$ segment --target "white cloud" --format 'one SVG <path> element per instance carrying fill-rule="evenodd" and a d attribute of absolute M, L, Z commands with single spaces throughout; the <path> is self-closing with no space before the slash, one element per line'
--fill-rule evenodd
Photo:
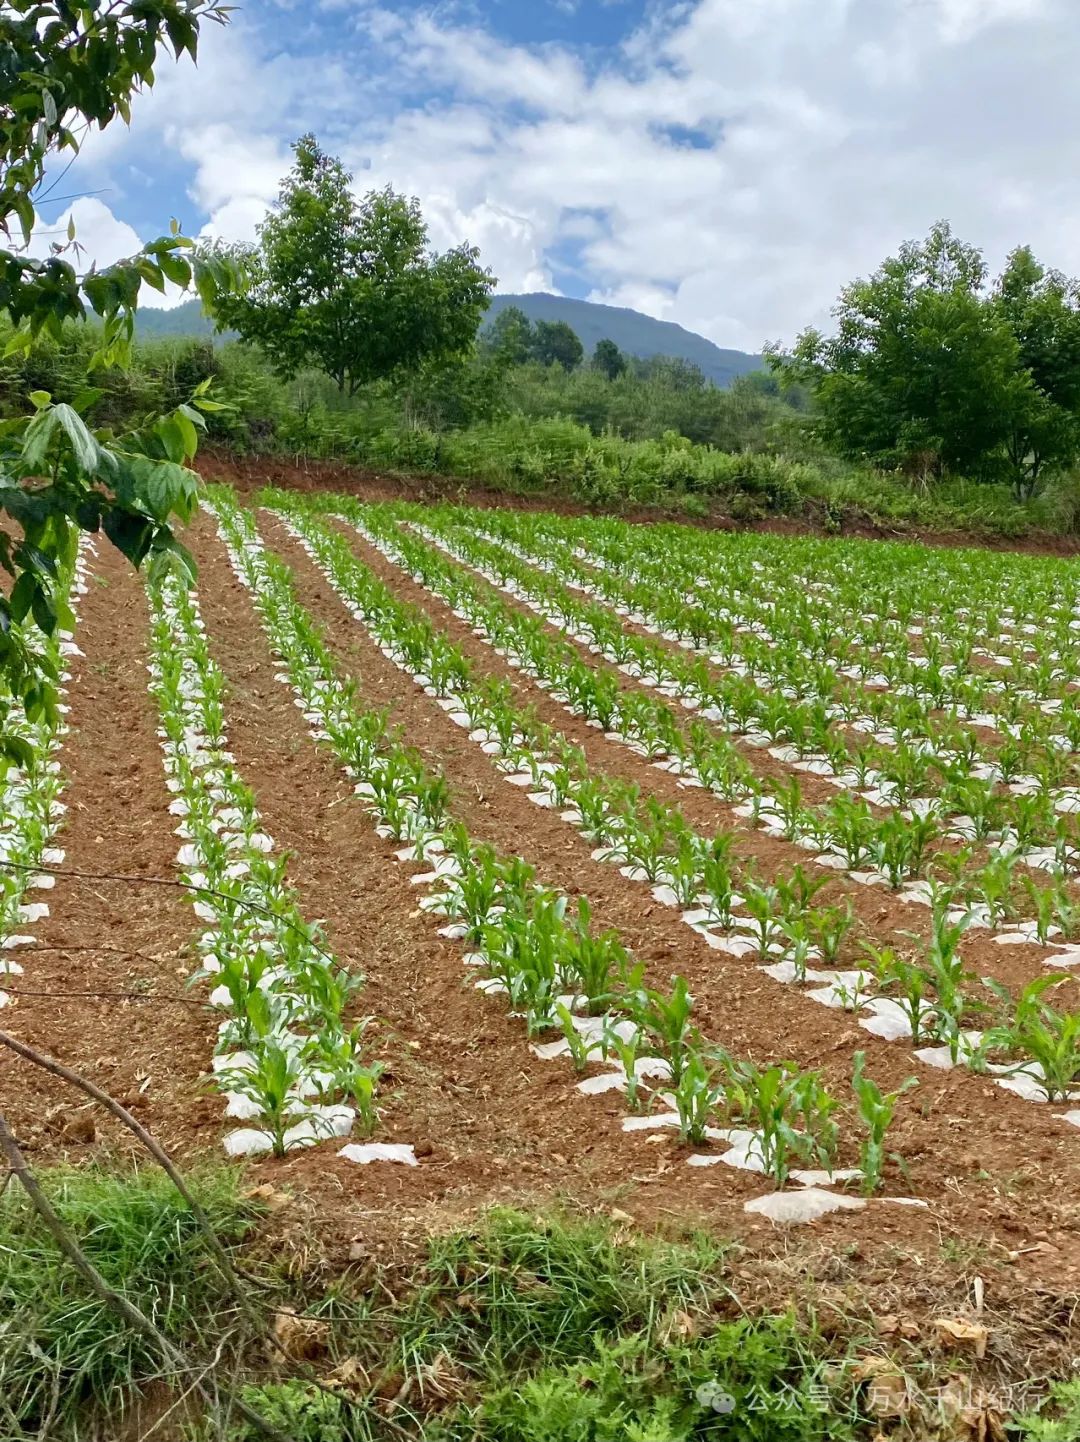
<path fill-rule="evenodd" d="M 63 257 L 82 273 L 94 262 L 100 269 L 139 252 L 144 243 L 132 227 L 115 216 L 108 206 L 95 197 L 84 197 L 76 200 L 57 217 L 39 215 L 26 253 L 39 258 L 46 258 L 56 245 L 64 247 Z M 167 283 L 165 294 L 144 285 L 140 292 L 140 303 L 148 308 L 168 308 L 185 298 L 178 288 Z M 74 239 L 69 242 L 68 229 L 73 222 Z"/>
<path fill-rule="evenodd" d="M 651 6 L 649 22 L 619 50 L 586 59 L 563 48 L 506 44 L 479 24 L 454 24 L 454 8 L 418 12 L 372 0 L 330 0 L 289 6 L 278 0 L 276 29 L 267 18 L 206 31 L 199 69 L 162 67 L 156 91 L 137 103 L 131 135 L 115 128 L 88 146 L 88 163 L 113 184 L 119 214 L 135 167 L 153 171 L 156 152 L 185 175 L 189 198 L 210 234 L 250 239 L 288 164 L 288 141 L 311 128 L 355 170 L 359 190 L 388 183 L 421 197 L 436 245 L 476 242 L 505 289 L 552 288 L 554 278 L 570 270 L 594 296 L 675 320 L 724 344 L 751 349 L 824 320 L 840 286 L 944 215 L 997 266 L 1015 243 L 1030 242 L 1046 261 L 1080 273 L 1080 202 L 1072 179 L 1080 168 L 1080 6 L 1069 0 L 691 0 Z"/>

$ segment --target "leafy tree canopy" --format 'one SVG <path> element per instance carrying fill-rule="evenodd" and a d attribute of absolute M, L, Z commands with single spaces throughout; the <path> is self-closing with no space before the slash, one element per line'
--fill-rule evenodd
<path fill-rule="evenodd" d="M 957 239 L 946 222 L 936 224 L 925 241 L 907 243 L 869 278 L 845 286 L 834 309 L 836 329 L 830 337 L 812 328 L 799 336 L 791 356 L 772 350 L 769 362 L 789 379 L 813 387 L 819 433 L 845 454 L 883 464 L 955 472 L 986 480 L 1009 479 L 1019 497 L 1030 495 L 1043 473 L 1071 465 L 1080 451 L 1080 298 L 1076 283 L 1040 266 L 1026 248 L 1014 252 L 1002 277 L 991 287 L 981 252 Z"/>
<path fill-rule="evenodd" d="M 510 306 L 499 312 L 483 335 L 482 349 L 500 364 L 507 367 L 524 365 L 534 356 L 535 336 L 530 318 L 518 306 Z"/>
<path fill-rule="evenodd" d="M 470 349 L 495 280 L 477 264 L 478 251 L 464 244 L 439 255 L 428 251 L 428 232 L 418 203 L 386 189 L 372 192 L 358 202 L 351 189 L 352 178 L 340 161 L 322 151 L 313 136 L 305 135 L 294 145 L 295 165 L 282 184 L 275 210 L 259 228 L 259 246 L 241 252 L 239 258 L 250 271 L 251 283 L 245 295 L 232 297 L 216 309 L 219 320 L 262 348 L 278 372 L 288 378 L 307 366 L 323 370 L 348 394 L 375 380 L 414 373 L 427 363 L 448 360 Z"/>
<path fill-rule="evenodd" d="M 594 368 L 604 374 L 611 381 L 627 371 L 627 361 L 614 341 L 608 338 L 604 338 L 597 342 L 593 355 L 592 362 Z"/>
<path fill-rule="evenodd" d="M 584 355 L 584 349 L 579 338 L 569 324 L 563 321 L 549 322 L 542 320 L 536 323 L 533 346 L 533 356 L 543 365 L 560 364 L 568 373 L 580 365 Z"/>
<path fill-rule="evenodd" d="M 59 339 L 66 323 L 97 317 L 103 328 L 90 370 L 126 361 L 142 285 L 164 291 L 167 282 L 195 289 L 208 307 L 242 278 L 233 260 L 215 251 L 197 252 L 177 225 L 138 254 L 106 268 L 78 273 L 75 230 L 43 260 L 27 254 L 37 210 L 67 170 L 87 132 L 130 117 L 131 96 L 152 84 L 158 53 L 195 57 L 201 20 L 225 21 L 229 10 L 218 0 L 7 0 L 0 10 L 0 308 L 15 328 L 7 352 L 25 352 L 43 331 Z M 73 553 L 78 529 L 103 531 L 133 562 L 182 554 L 170 528 L 170 517 L 190 514 L 197 479 L 187 466 L 195 450 L 203 411 L 214 407 L 203 386 L 191 401 L 169 415 L 150 417 L 134 432 L 121 436 L 93 430 L 86 419 L 100 394 L 89 384 L 72 404 L 54 405 L 46 392 L 31 394 L 28 414 L 0 423 L 0 509 L 19 529 L 0 529 L 0 564 L 13 580 L 8 596 L 0 596 L 0 754 L 23 762 L 29 759 L 2 726 L 6 690 L 33 716 L 55 716 L 55 679 L 44 667 L 31 636 L 33 626 L 50 634 L 66 614 L 55 584 L 61 561 Z M 47 169 L 62 164 L 57 180 L 46 186 Z"/>

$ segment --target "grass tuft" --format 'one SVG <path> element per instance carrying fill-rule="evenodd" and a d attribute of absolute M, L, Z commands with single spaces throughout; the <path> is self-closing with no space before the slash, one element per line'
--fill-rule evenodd
<path fill-rule="evenodd" d="M 163 1378 L 163 1362 L 150 1345 L 87 1290 L 40 1224 L 19 1185 L 11 1183 L 0 1202 L 0 1437 L 47 1437 L 51 1441 L 113 1436 L 102 1419 L 120 1417 L 142 1389 Z M 201 1357 L 213 1354 L 223 1342 L 225 1355 L 243 1327 L 238 1308 L 187 1205 L 161 1173 L 107 1174 L 99 1171 L 55 1169 L 38 1177 L 60 1216 L 108 1283 L 140 1307 L 171 1341 Z M 225 1246 L 240 1242 L 249 1228 L 254 1209 L 241 1198 L 237 1173 L 216 1170 L 191 1180 L 192 1189 Z M 212 1324 L 213 1332 L 204 1350 L 200 1343 Z"/>

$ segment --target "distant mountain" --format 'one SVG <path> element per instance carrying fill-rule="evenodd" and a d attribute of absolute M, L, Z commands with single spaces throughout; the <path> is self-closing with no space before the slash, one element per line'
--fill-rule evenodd
<path fill-rule="evenodd" d="M 517 295 L 495 295 L 483 322 L 486 326 L 507 306 L 517 306 L 533 321 L 565 321 L 578 334 L 588 357 L 600 339 L 609 338 L 625 353 L 642 358 L 658 355 L 682 358 L 698 367 L 719 386 L 728 386 L 737 376 L 761 368 L 763 357 L 721 347 L 675 323 L 657 320 L 636 311 L 543 293 Z"/>
<path fill-rule="evenodd" d="M 213 323 L 204 315 L 201 301 L 195 298 L 170 309 L 150 308 L 143 307 L 136 314 L 136 333 L 140 338 L 211 336 L 215 334 Z"/>
<path fill-rule="evenodd" d="M 762 357 L 717 346 L 710 341 L 674 323 L 657 320 L 635 311 L 542 293 L 494 296 L 483 324 L 488 325 L 501 310 L 517 305 L 531 320 L 564 321 L 574 329 L 589 356 L 600 339 L 609 338 L 625 353 L 642 358 L 659 355 L 681 358 L 696 365 L 719 386 L 727 386 L 737 376 L 760 368 Z M 137 316 L 137 333 L 144 338 L 179 336 L 212 336 L 215 328 L 203 313 L 200 301 L 195 298 L 172 309 L 141 309 Z"/>

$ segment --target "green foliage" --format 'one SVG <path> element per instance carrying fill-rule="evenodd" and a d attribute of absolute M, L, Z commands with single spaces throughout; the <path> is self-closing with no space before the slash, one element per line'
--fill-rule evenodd
<path fill-rule="evenodd" d="M 603 338 L 597 344 L 593 353 L 592 362 L 593 368 L 599 371 L 606 376 L 608 380 L 613 380 L 626 372 L 628 364 L 615 342 L 607 338 Z"/>
<path fill-rule="evenodd" d="M 649 1352 L 637 1336 L 612 1342 L 601 1338 L 581 1362 L 561 1368 L 549 1367 L 520 1385 L 503 1386 L 485 1400 L 474 1423 L 478 1437 L 493 1442 L 685 1442 L 736 1435 L 745 1442 L 798 1442 L 853 1436 L 855 1431 L 821 1405 L 821 1381 L 807 1364 L 790 1320 L 779 1318 L 753 1322 L 745 1320 L 722 1323 L 708 1337 L 669 1343 L 658 1354 Z M 448 1438 L 467 1435 L 450 1425 L 444 1435 Z"/>
<path fill-rule="evenodd" d="M 218 0 L 161 0 L 77 7 L 64 0 L 11 0 L 0 19 L 0 78 L 6 101 L 0 121 L 0 231 L 10 240 L 15 225 L 27 243 L 34 225 L 36 192 L 53 157 L 77 154 L 85 128 L 104 129 L 118 117 L 129 124 L 131 96 L 153 84 L 155 63 L 162 48 L 196 59 L 200 21 L 208 19 L 224 23 L 230 9 Z M 228 268 L 212 252 L 194 259 L 187 255 L 193 244 L 174 229 L 149 245 L 137 256 L 80 277 L 62 254 L 76 238 L 72 230 L 66 246 L 54 246 L 47 260 L 33 259 L 16 249 L 0 251 L 0 313 L 11 315 L 25 344 L 45 327 L 57 336 L 64 320 L 85 318 L 88 306 L 105 321 L 105 353 L 118 356 L 132 333 L 132 318 L 143 283 L 162 292 L 167 280 L 186 288 L 194 281 L 203 300 L 211 302 L 228 277 Z"/>
<path fill-rule="evenodd" d="M 1038 264 L 1026 247 L 1015 252 L 995 286 L 988 289 L 986 266 L 979 251 L 955 238 L 946 222 L 939 222 L 923 243 L 908 242 L 867 280 L 856 280 L 843 290 L 835 308 L 836 331 L 830 338 L 811 328 L 799 337 L 791 357 L 774 351 L 769 358 L 780 373 L 814 387 L 818 434 L 845 454 L 926 477 L 944 470 L 984 481 L 1007 480 L 1020 500 L 1029 497 L 1044 474 L 1064 471 L 1080 453 L 1080 286 Z"/>
<path fill-rule="evenodd" d="M 10 595 L 0 598 L 0 684 L 21 701 L 28 715 L 56 715 L 55 678 L 37 666 L 33 627 L 52 635 L 61 614 L 55 585 L 60 564 L 71 559 L 77 529 L 103 532 L 137 566 L 149 556 L 162 561 L 181 553 L 169 527 L 172 516 L 189 517 L 196 479 L 187 467 L 196 450 L 204 413 L 215 406 L 203 384 L 166 414 L 150 416 L 118 437 L 86 421 L 101 393 L 87 382 L 91 372 L 127 360 L 140 291 L 144 283 L 162 292 L 167 282 L 196 289 L 207 306 L 243 281 L 241 270 L 230 258 L 212 251 L 197 252 L 176 225 L 133 257 L 81 276 L 64 256 L 76 241 L 75 231 L 43 261 L 25 255 L 35 218 L 34 196 L 51 158 L 68 153 L 74 158 L 87 127 L 106 128 L 117 116 L 129 121 L 131 96 L 153 83 L 155 59 L 162 48 L 195 58 L 200 19 L 225 20 L 228 12 L 217 0 L 134 0 L 102 7 L 14 0 L 0 17 L 0 66 L 6 101 L 0 121 L 0 232 L 10 241 L 17 225 L 22 245 L 0 251 L 0 312 L 14 327 L 5 354 L 25 354 L 42 333 L 60 342 L 65 324 L 94 314 L 102 320 L 101 336 L 71 400 L 56 403 L 48 389 L 31 389 L 32 412 L 0 422 L 0 513 L 15 523 L 22 535 L 0 530 L 0 567 L 11 577 Z M 12 755 L 4 737 L 0 755 Z"/>
<path fill-rule="evenodd" d="M 584 355 L 584 349 L 580 340 L 569 324 L 564 321 L 548 321 L 540 320 L 535 327 L 531 354 L 542 365 L 559 365 L 568 373 L 580 365 Z"/>
<path fill-rule="evenodd" d="M 115 1414 L 133 1400 L 135 1391 L 161 1375 L 162 1360 L 156 1349 L 86 1290 L 37 1219 L 18 1184 L 8 1186 L 0 1203 L 0 1316 L 0 1431 L 5 1437 L 46 1436 L 56 1440 L 89 1436 L 87 1418 L 94 1413 Z M 223 1337 L 231 1336 L 225 1351 L 235 1352 L 247 1325 L 187 1205 L 160 1172 L 112 1175 L 92 1170 L 44 1172 L 40 1178 L 56 1210 L 107 1282 L 128 1297 L 177 1345 L 210 1357 Z M 189 1181 L 219 1238 L 230 1247 L 243 1240 L 253 1211 L 241 1198 L 237 1172 L 223 1169 Z"/>
<path fill-rule="evenodd" d="M 261 347 L 281 375 L 291 376 L 309 365 L 325 371 L 347 395 L 378 379 L 415 372 L 426 362 L 449 359 L 470 349 L 494 279 L 477 265 L 477 251 L 464 245 L 435 256 L 427 252 L 427 230 L 418 203 L 386 190 L 371 193 L 358 205 L 351 191 L 351 177 L 339 161 L 322 151 L 312 135 L 305 135 L 294 145 L 295 165 L 282 184 L 275 210 L 259 227 L 259 246 L 238 252 L 253 278 L 247 292 L 218 306 L 218 319 Z"/>
<path fill-rule="evenodd" d="M 1018 343 L 1022 379 L 1015 387 L 1015 402 L 1008 411 L 1005 450 L 1013 483 L 1019 497 L 1029 498 L 1045 472 L 1061 471 L 1073 463 L 1080 451 L 1080 284 L 1040 265 L 1026 246 L 1013 252 L 995 290 L 995 304 Z"/>
<path fill-rule="evenodd" d="M 509 306 L 499 311 L 482 335 L 481 341 L 482 349 L 503 367 L 518 367 L 526 364 L 533 356 L 535 341 L 532 323 L 527 315 L 517 306 Z"/>
<path fill-rule="evenodd" d="M 702 1235 L 679 1243 L 643 1236 L 614 1236 L 609 1222 L 494 1211 L 474 1227 L 430 1240 L 426 1259 L 409 1273 L 402 1301 L 388 1310 L 368 1285 L 357 1302 L 339 1294 L 326 1302 L 341 1353 L 358 1361 L 372 1379 L 395 1387 L 403 1373 L 416 1379 L 397 1420 L 411 1422 L 431 1442 L 568 1442 L 630 1442 L 741 1437 L 753 1442 L 856 1438 L 859 1420 L 841 1376 L 827 1386 L 823 1340 L 785 1315 L 749 1317 L 736 1314 L 725 1286 L 722 1248 Z M 381 1436 L 378 1412 L 364 1399 L 343 1428 L 345 1439 Z M 312 1395 L 297 1388 L 290 1394 L 303 1421 L 320 1416 Z M 323 1442 L 319 1419 L 310 1442 Z M 461 1399 L 446 1404 L 446 1385 Z M 265 1393 L 252 1402 L 269 1412 Z M 298 1442 L 309 1442 L 309 1433 L 298 1428 Z"/>
<path fill-rule="evenodd" d="M 1044 994 L 1070 980 L 1066 974 L 1054 974 L 1037 978 L 1023 987 L 1013 1006 L 1011 1017 L 988 1033 L 988 1045 L 1003 1047 L 1024 1059 L 1015 1064 L 1015 1071 L 1028 1071 L 1033 1061 L 1037 1066 L 1037 1076 L 1051 1101 L 1068 1099 L 1080 1073 L 1080 1012 L 1059 1012 L 1044 1001 Z M 990 979 L 988 983 L 1001 1000 L 1011 1005 L 1009 993 L 999 984 Z"/>
<path fill-rule="evenodd" d="M 344 1442 L 358 1435 L 349 1429 L 351 1410 L 347 1402 L 311 1382 L 299 1379 L 245 1386 L 240 1393 L 243 1401 L 264 1420 L 295 1442 Z M 228 1430 L 228 1442 L 262 1442 L 266 1435 L 265 1431 L 251 1423 L 241 1422 Z M 212 1434 L 208 1428 L 193 1434 L 202 1442 L 212 1442 Z"/>
<path fill-rule="evenodd" d="M 853 1084 L 859 1115 L 866 1130 L 860 1156 L 864 1192 L 869 1195 L 876 1191 L 881 1184 L 885 1155 L 885 1138 L 894 1116 L 896 1104 L 903 1094 L 918 1085 L 917 1079 L 910 1077 L 894 1092 L 883 1094 L 878 1086 L 865 1072 L 865 1052 L 859 1051 L 854 1055 Z"/>
<path fill-rule="evenodd" d="M 1018 1442 L 1074 1442 L 1080 1435 L 1080 1382 L 1074 1380 L 1058 1384 L 1052 1390 L 1047 1402 L 1035 1413 L 1029 1413 L 1017 1418 L 1013 1424 L 1017 1431 Z"/>

